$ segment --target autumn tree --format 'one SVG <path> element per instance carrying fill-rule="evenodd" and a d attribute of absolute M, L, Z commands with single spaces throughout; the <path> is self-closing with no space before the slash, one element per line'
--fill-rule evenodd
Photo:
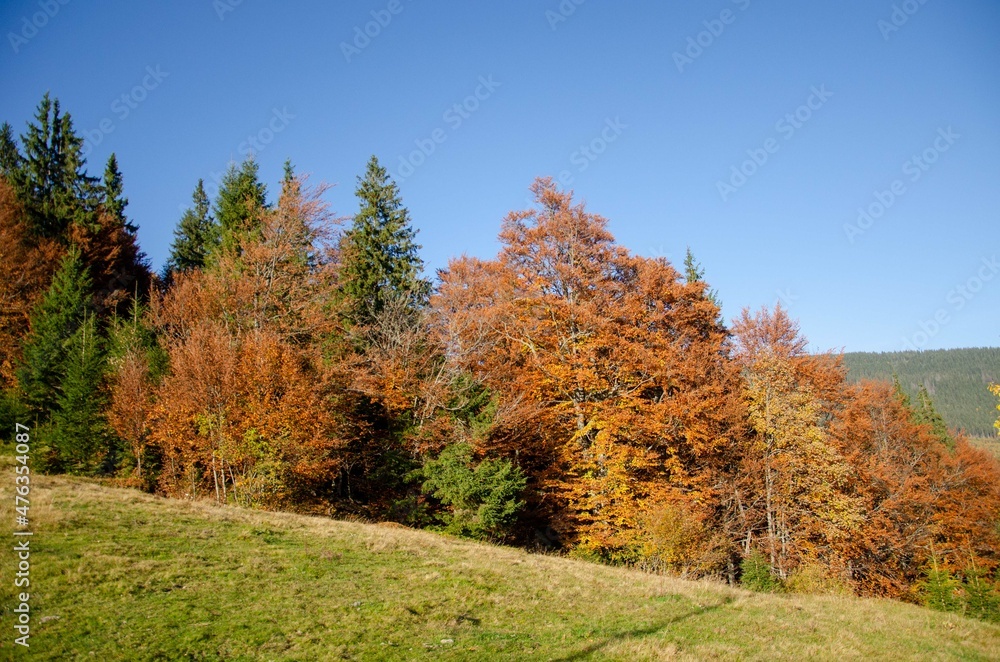
<path fill-rule="evenodd" d="M 153 302 L 151 317 L 169 355 L 170 371 L 154 390 L 155 403 L 149 421 L 149 439 L 163 456 L 159 488 L 174 495 L 203 496 L 259 507 L 304 506 L 326 500 L 335 489 L 341 461 L 339 452 L 347 425 L 338 417 L 341 377 L 336 366 L 323 361 L 337 311 L 331 310 L 334 288 L 332 259 L 323 245 L 335 222 L 320 198 L 323 189 L 304 189 L 297 180 L 286 183 L 276 209 L 249 208 L 245 223 L 258 229 L 239 238 L 238 244 L 222 245 L 206 268 L 178 274 L 172 288 Z"/>
<path fill-rule="evenodd" d="M 126 317 L 115 317 L 111 324 L 108 346 L 108 400 L 106 415 L 111 430 L 123 444 L 116 468 L 125 473 L 124 484 L 148 489 L 152 488 L 157 459 L 150 443 L 151 421 L 154 404 L 154 390 L 167 368 L 167 359 L 149 322 L 147 310 L 138 300 L 133 300 L 131 309 Z"/>
<path fill-rule="evenodd" d="M 745 309 L 732 328 L 736 338 L 735 358 L 741 369 L 750 430 L 742 447 L 743 470 L 734 487 L 746 556 L 757 548 L 767 556 L 772 572 L 783 579 L 803 563 L 814 563 L 836 572 L 842 569 L 844 560 L 837 552 L 851 538 L 860 523 L 860 508 L 851 490 L 853 470 L 831 441 L 825 423 L 836 401 L 832 396 L 845 378 L 837 357 L 808 354 L 805 341 L 797 326 L 780 306 L 772 312 L 765 309 L 753 315 Z"/>
<path fill-rule="evenodd" d="M 843 406 L 831 423 L 831 436 L 855 472 L 854 490 L 862 502 L 863 525 L 844 548 L 848 557 L 850 575 L 859 593 L 893 597 L 913 597 L 912 592 L 929 565 L 941 562 L 946 570 L 961 569 L 973 562 L 981 568 L 993 568 L 1000 543 L 996 526 L 1000 508 L 1000 472 L 994 459 L 972 447 L 960 436 L 952 452 L 936 437 L 932 424 L 918 422 L 908 401 L 885 382 L 862 382 L 848 388 Z"/>
<path fill-rule="evenodd" d="M 730 430 L 738 412 L 735 373 L 725 359 L 726 332 L 717 321 L 718 309 L 704 295 L 703 285 L 686 284 L 666 261 L 637 257 L 615 244 L 604 218 L 589 213 L 546 178 L 532 185 L 538 207 L 506 216 L 500 235 L 502 249 L 496 260 L 452 259 L 433 303 L 448 334 L 447 354 L 497 395 L 500 414 L 488 439 L 481 443 L 480 453 L 515 459 L 529 475 L 529 504 L 537 521 L 550 521 L 568 544 L 611 558 L 628 558 L 641 546 L 643 522 L 659 508 L 675 508 L 702 525 L 704 538 L 718 502 L 718 472 L 731 441 Z"/>

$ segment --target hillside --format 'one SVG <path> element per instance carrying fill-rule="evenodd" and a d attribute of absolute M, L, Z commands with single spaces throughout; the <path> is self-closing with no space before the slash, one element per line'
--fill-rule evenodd
<path fill-rule="evenodd" d="M 968 348 L 917 352 L 845 353 L 844 358 L 852 382 L 862 379 L 880 379 L 891 380 L 895 372 L 907 393 L 915 395 L 921 384 L 925 386 L 933 399 L 934 405 L 951 428 L 961 428 L 972 436 L 988 437 L 996 435 L 992 423 L 997 419 L 996 398 L 989 393 L 986 387 L 991 382 L 1000 382 L 1000 348 Z"/>
<path fill-rule="evenodd" d="M 156 659 L 248 660 L 385 659 L 729 659 L 996 658 L 1000 647 L 1000 627 L 896 602 L 829 596 L 783 596 L 755 594 L 709 582 L 690 582 L 513 549 L 477 544 L 407 529 L 169 500 L 76 478 L 35 476 L 32 484 L 31 659 L 151 660 Z M 8 463 L 0 473 L 0 514 L 8 541 L 13 517 L 13 473 Z M 13 602 L 11 581 L 2 582 L 3 621 L 11 623 Z M 0 658 L 13 658 L 10 633 L 0 641 Z M 2 552 L 4 577 L 10 577 L 13 552 Z"/>

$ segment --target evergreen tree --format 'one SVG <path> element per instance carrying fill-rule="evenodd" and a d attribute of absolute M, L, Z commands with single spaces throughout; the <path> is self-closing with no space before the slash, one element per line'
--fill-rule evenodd
<path fill-rule="evenodd" d="M 350 321 L 360 324 L 368 323 L 379 313 L 389 299 L 401 294 L 407 297 L 413 306 L 424 305 L 430 293 L 430 282 L 419 277 L 424 265 L 418 254 L 420 246 L 415 243 L 416 231 L 411 227 L 408 211 L 402 204 L 397 187 L 374 155 L 368 163 L 364 177 L 359 177 L 356 192 L 361 204 L 360 209 L 341 241 L 341 276 L 343 280 L 342 292 L 348 300 Z"/>
<path fill-rule="evenodd" d="M 243 238 L 254 236 L 259 231 L 261 212 L 267 208 L 266 199 L 266 187 L 259 179 L 257 162 L 249 156 L 237 169 L 236 163 L 231 163 L 221 183 L 220 188 L 215 204 L 215 217 L 219 227 L 222 250 L 238 250 Z"/>
<path fill-rule="evenodd" d="M 949 432 L 946 424 L 941 416 L 937 411 L 925 386 L 921 385 L 918 394 L 917 404 L 913 411 L 912 418 L 915 423 L 930 425 L 933 435 L 938 439 L 950 450 L 955 450 L 955 441 Z"/>
<path fill-rule="evenodd" d="M 102 191 L 105 209 L 131 234 L 135 234 L 138 228 L 126 218 L 124 211 L 129 202 L 123 192 L 123 179 L 118 167 L 116 156 L 113 152 L 107 162 L 103 180 Z"/>
<path fill-rule="evenodd" d="M 700 263 L 694 258 L 691 248 L 687 247 L 684 263 L 685 271 L 685 279 L 687 283 L 703 282 L 704 270 Z M 706 298 L 721 309 L 721 302 L 718 298 L 716 289 L 709 289 L 706 294 Z"/>
<path fill-rule="evenodd" d="M 0 127 L 0 175 L 12 179 L 21 166 L 21 156 L 11 127 L 9 123 L 5 122 Z"/>
<path fill-rule="evenodd" d="M 86 314 L 83 321 L 66 343 L 65 356 L 58 376 L 60 381 L 50 427 L 47 435 L 51 450 L 48 460 L 49 468 L 75 474 L 92 474 L 102 470 L 110 470 L 114 465 L 113 450 L 104 417 L 105 401 L 101 387 L 105 368 L 104 345 L 98 331 L 94 314 Z"/>
<path fill-rule="evenodd" d="M 203 267 L 207 257 L 217 244 L 219 239 L 217 223 L 210 213 L 210 204 L 204 188 L 203 180 L 199 179 L 192 196 L 192 207 L 186 210 L 174 231 L 174 238 L 164 272 L 165 280 L 173 272 L 183 272 Z"/>
<path fill-rule="evenodd" d="M 36 111 L 35 122 L 29 124 L 27 132 L 21 139 L 24 150 L 22 166 L 15 171 L 14 183 L 18 196 L 25 205 L 35 231 L 43 236 L 60 237 L 71 222 L 86 223 L 98 200 L 98 182 L 85 173 L 85 160 L 82 154 L 83 140 L 75 132 L 70 115 L 61 113 L 58 100 L 51 100 L 46 92 Z"/>
<path fill-rule="evenodd" d="M 24 403 L 37 420 L 44 421 L 55 407 L 62 387 L 61 381 L 69 350 L 69 343 L 86 319 L 90 309 L 91 291 L 91 281 L 78 250 L 72 246 L 53 278 L 51 286 L 31 317 L 31 329 L 24 343 L 22 363 L 18 371 L 18 380 Z"/>

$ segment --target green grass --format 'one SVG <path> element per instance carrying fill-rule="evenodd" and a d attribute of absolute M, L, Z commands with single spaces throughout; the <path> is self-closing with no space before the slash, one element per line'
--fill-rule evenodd
<path fill-rule="evenodd" d="M 219 507 L 207 503 L 169 500 L 73 478 L 34 476 L 32 485 L 31 656 L 12 644 L 13 552 L 6 542 L 0 555 L 1 659 L 55 660 L 317 660 L 340 659 L 544 660 L 771 659 L 1000 659 L 1000 627 L 896 602 L 825 596 L 755 594 L 709 582 L 693 582 L 464 541 L 409 529 Z M 3 539 L 12 541 L 13 475 L 8 459 L 0 471 L 0 517 Z"/>

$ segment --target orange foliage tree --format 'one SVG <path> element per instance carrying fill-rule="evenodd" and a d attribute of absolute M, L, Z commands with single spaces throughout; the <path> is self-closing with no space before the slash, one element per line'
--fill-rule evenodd
<path fill-rule="evenodd" d="M 22 339 L 28 332 L 30 313 L 39 299 L 45 292 L 64 251 L 54 240 L 36 236 L 32 233 L 22 205 L 17 199 L 13 189 L 4 178 L 0 176 L 0 389 L 6 389 L 13 385 L 16 366 L 20 358 L 20 346 Z"/>
<path fill-rule="evenodd" d="M 906 596 L 933 557 L 955 569 L 971 564 L 988 570 L 996 565 L 1000 542 L 997 526 L 1000 516 L 1000 469 L 990 455 L 972 448 L 962 436 L 957 437 L 954 452 L 941 442 L 930 425 L 914 423 L 912 411 L 887 382 L 863 382 L 849 388 L 843 408 L 831 424 L 831 434 L 855 471 L 854 491 L 862 500 L 864 516 L 861 528 L 845 547 L 853 580 L 860 593 L 899 597 Z"/>
<path fill-rule="evenodd" d="M 450 263 L 433 303 L 447 338 L 445 343 L 449 357 L 495 392 L 505 418 L 484 443 L 490 453 L 515 459 L 531 475 L 535 513 L 548 519 L 566 542 L 607 557 L 629 557 L 642 545 L 642 524 L 662 508 L 682 509 L 686 517 L 708 522 L 719 501 L 718 471 L 731 444 L 730 430 L 738 415 L 736 375 L 726 359 L 726 332 L 718 323 L 718 308 L 707 298 L 704 283 L 685 283 L 666 260 L 641 258 L 616 245 L 604 218 L 588 213 L 546 178 L 531 186 L 539 208 L 508 214 L 500 231 L 501 252 L 494 261 L 460 258 Z"/>
<path fill-rule="evenodd" d="M 806 350 L 806 340 L 800 334 L 797 326 L 780 306 L 772 312 L 765 309 L 752 316 L 746 309 L 732 327 L 737 341 L 734 357 L 741 369 L 749 429 L 742 446 L 742 469 L 734 482 L 734 500 L 746 555 L 758 546 L 769 559 L 772 571 L 783 579 L 803 563 L 818 564 L 832 570 L 843 569 L 842 546 L 854 536 L 862 519 L 859 504 L 851 491 L 853 470 L 831 441 L 825 422 L 838 403 L 838 388 L 845 378 L 838 358 L 827 354 L 811 355 Z"/>
<path fill-rule="evenodd" d="M 153 302 L 152 317 L 169 356 L 170 372 L 155 390 L 150 437 L 162 453 L 161 489 L 171 494 L 193 496 L 207 493 L 219 500 L 268 507 L 317 503 L 325 500 L 339 469 L 344 425 L 336 414 L 343 376 L 324 361 L 323 351 L 335 331 L 333 302 L 334 268 L 322 245 L 336 222 L 320 198 L 324 188 L 304 189 L 298 179 L 288 180 L 275 210 L 258 210 L 253 229 L 214 255 L 208 268 L 179 275 L 170 291 Z"/>

